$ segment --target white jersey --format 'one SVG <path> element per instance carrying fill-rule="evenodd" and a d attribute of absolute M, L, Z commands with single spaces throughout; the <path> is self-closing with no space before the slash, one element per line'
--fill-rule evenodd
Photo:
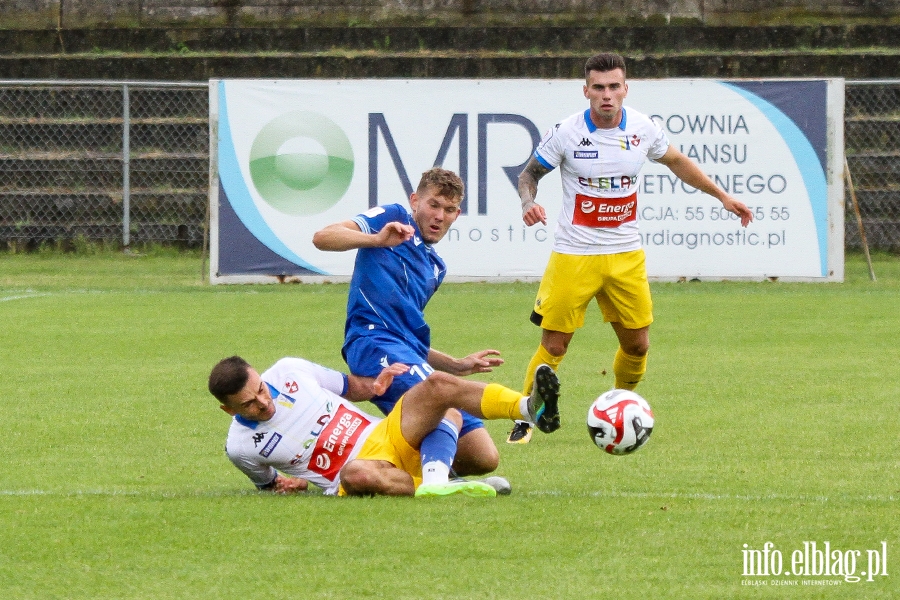
<path fill-rule="evenodd" d="M 339 471 L 346 463 L 357 455 L 370 432 L 381 419 L 363 412 L 341 397 L 347 390 L 347 375 L 298 358 L 283 358 L 260 376 L 268 386 L 276 407 L 275 415 L 267 421 L 257 422 L 234 416 L 226 442 L 226 454 L 235 466 L 248 476 L 259 487 L 269 486 L 275 479 L 278 471 L 305 479 L 324 490 L 326 494 L 336 494 L 339 486 Z"/>
<path fill-rule="evenodd" d="M 621 125 L 611 129 L 598 129 L 589 118 L 589 109 L 571 116 L 549 129 L 534 152 L 534 157 L 546 168 L 553 169 L 560 165 L 563 191 L 562 209 L 557 221 L 553 250 L 560 253 L 582 255 L 611 254 L 636 250 L 641 247 L 637 218 L 638 202 L 637 197 L 638 173 L 647 159 L 658 160 L 668 151 L 669 141 L 664 131 L 647 116 L 632 109 L 623 107 Z"/>

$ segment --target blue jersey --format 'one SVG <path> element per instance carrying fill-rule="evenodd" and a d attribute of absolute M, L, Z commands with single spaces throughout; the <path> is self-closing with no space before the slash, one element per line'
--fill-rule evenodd
<path fill-rule="evenodd" d="M 413 238 L 392 248 L 358 248 L 349 292 L 343 351 L 346 358 L 347 349 L 354 340 L 362 336 L 388 337 L 405 344 L 416 353 L 426 358 L 430 347 L 430 329 L 424 317 L 424 308 L 445 277 L 447 266 L 431 245 L 424 243 L 410 212 L 399 203 L 372 208 L 352 219 L 364 233 L 376 233 L 392 221 L 414 226 L 415 232 Z"/>
<path fill-rule="evenodd" d="M 434 370 L 427 362 L 430 345 L 430 329 L 424 317 L 425 306 L 441 284 L 446 274 L 445 263 L 430 245 L 424 243 L 413 218 L 403 205 L 393 204 L 374 208 L 352 219 L 364 233 L 377 233 L 388 223 L 396 221 L 413 226 L 415 233 L 413 238 L 393 248 L 358 248 L 349 293 L 343 355 L 352 373 L 359 376 L 376 377 L 384 367 L 394 362 L 409 365 L 410 371 L 395 378 L 385 394 L 370 399 L 384 414 L 388 414 L 403 394 Z M 463 424 L 459 436 L 484 426 L 480 419 L 463 412 Z"/>

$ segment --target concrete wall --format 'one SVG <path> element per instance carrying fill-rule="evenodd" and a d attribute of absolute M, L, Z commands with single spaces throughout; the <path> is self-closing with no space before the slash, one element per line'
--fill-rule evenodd
<path fill-rule="evenodd" d="M 157 26 L 169 24 L 179 26 L 326 24 L 363 24 L 389 21 L 422 24 L 439 21 L 444 24 L 499 23 L 518 23 L 541 20 L 572 23 L 585 22 L 625 23 L 642 20 L 660 24 L 675 21 L 693 21 L 710 25 L 733 24 L 809 24 L 825 20 L 900 20 L 900 0 L 657 0 L 194 0 L 0 0 L 0 29 L 68 28 L 98 26 Z"/>

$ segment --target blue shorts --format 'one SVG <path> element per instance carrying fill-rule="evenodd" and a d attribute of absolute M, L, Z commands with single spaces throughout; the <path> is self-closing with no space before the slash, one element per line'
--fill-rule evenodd
<path fill-rule="evenodd" d="M 401 341 L 389 336 L 379 335 L 357 337 L 343 348 L 343 355 L 351 373 L 366 377 L 377 377 L 386 366 L 395 363 L 407 364 L 411 368 L 407 373 L 395 377 L 392 384 L 383 395 L 372 398 L 371 401 L 386 415 L 391 411 L 397 402 L 411 387 L 424 380 L 434 370 L 424 357 Z M 477 428 L 484 427 L 483 421 L 461 410 L 463 421 L 460 437 Z"/>

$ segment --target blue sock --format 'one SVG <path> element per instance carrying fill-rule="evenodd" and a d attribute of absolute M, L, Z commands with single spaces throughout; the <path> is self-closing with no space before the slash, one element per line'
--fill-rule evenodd
<path fill-rule="evenodd" d="M 420 447 L 421 461 L 423 469 L 423 483 L 437 483 L 446 482 L 457 448 L 459 432 L 455 425 L 443 418 L 438 427 L 426 436 L 423 440 Z"/>

